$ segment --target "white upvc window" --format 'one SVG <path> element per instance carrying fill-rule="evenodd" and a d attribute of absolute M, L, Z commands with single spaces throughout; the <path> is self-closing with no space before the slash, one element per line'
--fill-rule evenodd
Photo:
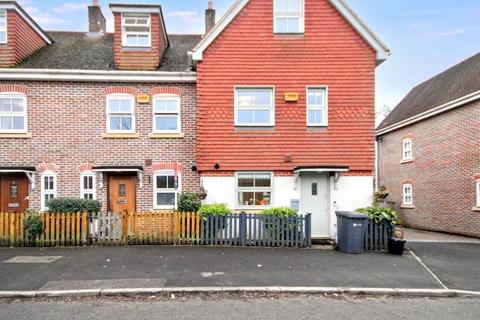
<path fill-rule="evenodd" d="M 236 206 L 239 208 L 262 208 L 272 206 L 273 190 L 273 173 L 269 172 L 238 172 L 236 175 Z"/>
<path fill-rule="evenodd" d="M 27 133 L 27 104 L 25 95 L 15 93 L 11 94 L 6 93 L 4 94 L 0 94 L 0 132 L 5 133 Z"/>
<path fill-rule="evenodd" d="M 235 87 L 235 94 L 234 102 L 235 108 L 235 126 L 249 126 L 253 127 L 262 126 L 274 126 L 275 118 L 274 95 L 274 87 Z"/>
<path fill-rule="evenodd" d="M 287 34 L 304 33 L 304 0 L 274 0 L 274 33 Z"/>
<path fill-rule="evenodd" d="M 413 188 L 411 184 L 404 184 L 403 187 L 403 205 L 408 206 L 412 206 L 413 204 Z"/>
<path fill-rule="evenodd" d="M 0 10 L 0 44 L 6 44 L 8 40 L 7 20 L 7 11 L 5 10 Z"/>
<path fill-rule="evenodd" d="M 408 138 L 407 138 L 403 140 L 402 144 L 403 148 L 402 146 L 403 161 L 408 161 L 413 159 L 413 143 L 412 139 Z"/>
<path fill-rule="evenodd" d="M 135 133 L 135 101 L 134 96 L 130 95 L 118 94 L 114 94 L 107 96 L 107 133 Z"/>
<path fill-rule="evenodd" d="M 328 126 L 328 91 L 326 87 L 307 87 L 307 126 Z"/>
<path fill-rule="evenodd" d="M 176 95 L 156 95 L 153 99 L 153 133 L 181 133 L 181 108 L 180 97 Z"/>
<path fill-rule="evenodd" d="M 181 189 L 181 177 L 179 173 L 175 176 L 175 171 L 161 171 L 154 174 L 154 209 L 165 209 L 165 210 L 177 208 L 178 195 Z"/>
<path fill-rule="evenodd" d="M 151 16 L 143 14 L 123 14 L 122 19 L 122 45 L 125 47 L 151 47 Z"/>
<path fill-rule="evenodd" d="M 57 176 L 55 173 L 47 171 L 47 172 L 42 173 L 41 178 L 41 210 L 44 211 L 48 210 L 48 202 L 53 199 L 57 197 Z"/>
<path fill-rule="evenodd" d="M 95 173 L 91 172 L 86 172 L 81 174 L 80 181 L 80 198 L 90 200 L 95 200 L 96 198 L 96 177 Z"/>
<path fill-rule="evenodd" d="M 476 206 L 479 207 L 480 207 L 480 180 L 477 180 L 476 183 Z"/>

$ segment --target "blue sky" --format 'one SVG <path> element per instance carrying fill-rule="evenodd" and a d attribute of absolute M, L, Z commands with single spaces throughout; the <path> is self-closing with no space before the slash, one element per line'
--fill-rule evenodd
<path fill-rule="evenodd" d="M 347 0 L 362 18 L 390 48 L 392 52 L 391 58 L 377 68 L 377 108 L 387 105 L 393 107 L 406 95 L 411 88 L 455 64 L 480 51 L 480 0 Z M 87 14 L 86 7 L 91 0 L 24 0 L 20 2 L 45 30 L 62 30 L 83 31 L 87 30 Z M 100 3 L 107 18 L 110 30 L 112 26 L 112 20 L 107 3 L 150 3 L 162 5 L 166 18 L 167 28 L 170 33 L 201 33 L 204 27 L 203 12 L 207 4 L 207 0 L 145 0 L 141 1 L 125 0 L 117 0 L 107 1 L 101 0 Z M 234 0 L 213 0 L 218 17 L 224 13 Z"/>

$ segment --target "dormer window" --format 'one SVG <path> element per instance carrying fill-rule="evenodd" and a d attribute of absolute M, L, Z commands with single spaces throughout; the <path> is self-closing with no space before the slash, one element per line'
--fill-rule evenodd
<path fill-rule="evenodd" d="M 122 45 L 125 47 L 151 47 L 151 16 L 149 15 L 127 14 L 123 14 L 122 19 Z"/>
<path fill-rule="evenodd" d="M 274 0 L 274 33 L 285 34 L 296 34 L 304 32 L 304 0 Z"/>
<path fill-rule="evenodd" d="M 0 44 L 6 44 L 7 42 L 7 17 L 6 10 L 0 10 Z"/>

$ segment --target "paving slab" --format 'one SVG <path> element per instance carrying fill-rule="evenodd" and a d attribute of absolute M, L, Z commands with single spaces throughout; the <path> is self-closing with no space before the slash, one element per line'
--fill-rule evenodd
<path fill-rule="evenodd" d="M 331 250 L 310 250 L 263 248 L 186 247 L 165 246 L 132 246 L 128 247 L 109 247 L 46 249 L 12 249 L 0 250 L 0 291 L 49 289 L 53 290 L 98 289 L 88 287 L 98 283 L 100 287 L 110 286 L 114 289 L 128 288 L 183 287 L 257 287 L 262 286 L 309 287 L 402 288 L 442 288 L 430 273 L 408 253 L 402 257 L 392 256 L 385 253 L 368 253 L 361 255 L 350 255 Z M 3 263 L 15 256 L 62 256 L 63 258 L 48 264 L 14 264 Z"/>
<path fill-rule="evenodd" d="M 444 233 L 428 231 L 408 228 L 404 227 L 398 228 L 403 231 L 404 239 L 410 242 L 440 242 L 469 243 L 480 243 L 480 239 Z"/>

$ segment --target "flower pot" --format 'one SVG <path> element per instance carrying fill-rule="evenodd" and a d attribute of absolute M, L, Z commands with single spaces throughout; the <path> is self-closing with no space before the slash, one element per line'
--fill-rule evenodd
<path fill-rule="evenodd" d="M 405 246 L 406 241 L 392 237 L 393 238 L 389 238 L 388 243 L 388 252 L 393 255 L 397 255 L 402 256 L 404 252 Z"/>

